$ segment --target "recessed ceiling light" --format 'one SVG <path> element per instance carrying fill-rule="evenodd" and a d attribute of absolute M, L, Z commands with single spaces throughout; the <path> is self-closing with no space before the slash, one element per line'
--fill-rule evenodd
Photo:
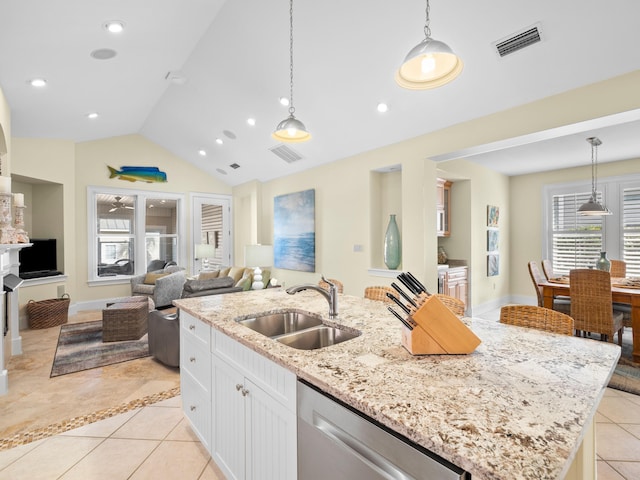
<path fill-rule="evenodd" d="M 214 141 L 218 144 L 221 145 L 223 144 L 223 140 L 219 138 L 218 138 Z"/>
<path fill-rule="evenodd" d="M 205 155 L 206 157 L 207 153 L 205 150 L 201 149 L 198 152 L 199 155 L 204 157 Z"/>
<path fill-rule="evenodd" d="M 95 50 L 90 53 L 90 56 L 94 58 L 94 59 L 103 60 L 111 59 L 117 55 L 117 52 L 114 50 L 106 48 L 102 48 L 104 49 L 99 49 Z"/>
<path fill-rule="evenodd" d="M 87 118 L 91 119 L 95 119 L 98 118 L 99 114 L 96 112 L 92 112 L 87 114 Z"/>
<path fill-rule="evenodd" d="M 44 87 L 47 83 L 45 79 L 41 78 L 35 78 L 28 81 L 28 82 L 31 86 L 39 88 Z"/>
<path fill-rule="evenodd" d="M 111 20 L 113 21 L 109 21 L 104 24 L 104 28 L 108 30 L 111 33 L 121 33 L 124 29 L 124 22 L 117 20 Z"/>
<path fill-rule="evenodd" d="M 223 175 L 227 175 L 227 172 L 224 170 L 220 168 L 218 168 L 215 170 L 219 173 Z"/>
<path fill-rule="evenodd" d="M 256 122 L 257 121 L 253 118 L 249 118 L 248 117 L 247 122 L 250 126 L 255 126 Z"/>
<path fill-rule="evenodd" d="M 290 105 L 289 104 L 289 99 L 285 97 L 280 97 L 279 101 L 281 105 L 286 106 Z"/>
<path fill-rule="evenodd" d="M 378 112 L 383 113 L 387 112 L 388 110 L 388 105 L 385 103 L 379 103 L 377 106 L 377 108 Z"/>

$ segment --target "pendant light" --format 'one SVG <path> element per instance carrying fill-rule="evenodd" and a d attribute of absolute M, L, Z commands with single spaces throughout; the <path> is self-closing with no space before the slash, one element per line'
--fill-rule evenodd
<path fill-rule="evenodd" d="M 444 85 L 457 78 L 463 68 L 463 62 L 452 50 L 448 45 L 443 42 L 432 39 L 430 27 L 430 11 L 429 0 L 426 0 L 426 18 L 424 30 L 425 39 L 408 53 L 395 75 L 395 80 L 400 86 L 408 89 L 417 90 L 436 88 Z"/>
<path fill-rule="evenodd" d="M 290 0 L 290 87 L 289 110 L 289 116 L 278 124 L 271 137 L 278 141 L 291 143 L 298 142 L 304 142 L 311 139 L 311 135 L 307 130 L 304 124 L 294 116 L 295 109 L 293 101 L 293 0 Z"/>
<path fill-rule="evenodd" d="M 583 215 L 595 216 L 598 215 L 610 215 L 613 213 L 608 209 L 597 201 L 597 147 L 603 143 L 598 137 L 590 137 L 586 139 L 591 145 L 591 156 L 592 178 L 592 191 L 590 199 L 578 209 L 578 214 Z"/>

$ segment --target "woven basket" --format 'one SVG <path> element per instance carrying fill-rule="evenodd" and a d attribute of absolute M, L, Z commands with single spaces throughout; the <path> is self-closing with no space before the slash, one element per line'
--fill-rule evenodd
<path fill-rule="evenodd" d="M 61 298 L 43 300 L 39 301 L 30 300 L 27 304 L 27 311 L 30 328 L 35 329 L 47 328 L 64 324 L 68 322 L 68 310 L 70 302 L 70 298 L 68 294 L 64 294 Z"/>

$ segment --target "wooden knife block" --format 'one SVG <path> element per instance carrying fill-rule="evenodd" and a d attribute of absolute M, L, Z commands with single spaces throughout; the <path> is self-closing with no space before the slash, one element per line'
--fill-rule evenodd
<path fill-rule="evenodd" d="M 401 337 L 402 344 L 412 355 L 439 354 L 470 354 L 482 342 L 464 323 L 435 296 L 430 296 L 411 317 L 417 325 L 412 331 L 403 326 Z"/>

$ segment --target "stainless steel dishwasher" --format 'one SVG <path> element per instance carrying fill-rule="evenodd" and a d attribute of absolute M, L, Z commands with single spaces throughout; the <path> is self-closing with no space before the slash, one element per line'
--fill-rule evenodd
<path fill-rule="evenodd" d="M 471 475 L 434 454 L 409 443 L 379 424 L 348 407 L 303 381 L 298 381 L 297 391 L 298 413 L 298 480 L 307 480 L 346 479 L 350 480 L 403 479 L 446 480 L 450 479 L 471 480 Z"/>

